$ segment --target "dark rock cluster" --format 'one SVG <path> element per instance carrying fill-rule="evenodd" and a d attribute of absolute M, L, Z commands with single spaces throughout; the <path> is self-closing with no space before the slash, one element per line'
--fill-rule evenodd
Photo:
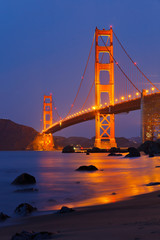
<path fill-rule="evenodd" d="M 151 157 L 153 157 L 155 153 L 156 154 L 160 154 L 160 141 L 158 140 L 156 141 L 146 141 L 142 144 L 140 146 L 138 149 L 139 151 L 143 151 L 146 155 L 147 154 Z"/>

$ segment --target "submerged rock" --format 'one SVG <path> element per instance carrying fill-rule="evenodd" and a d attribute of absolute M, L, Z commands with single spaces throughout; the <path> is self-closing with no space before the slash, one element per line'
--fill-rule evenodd
<path fill-rule="evenodd" d="M 36 209 L 38 208 L 34 207 L 27 203 L 23 203 L 21 204 L 15 209 L 15 213 L 16 213 L 22 216 L 25 216 L 33 212 L 34 211 L 38 210 Z"/>
<path fill-rule="evenodd" d="M 26 193 L 31 192 L 35 192 L 40 191 L 36 188 L 28 188 L 24 189 L 18 189 L 13 192 L 22 193 L 28 192 Z"/>
<path fill-rule="evenodd" d="M 35 184 L 36 182 L 36 181 L 35 177 L 27 173 L 24 173 L 20 175 L 12 182 L 12 184 L 16 185 L 20 185 Z"/>
<path fill-rule="evenodd" d="M 151 186 L 160 185 L 160 182 L 151 182 L 147 184 L 145 185 L 147 186 Z"/>
<path fill-rule="evenodd" d="M 55 213 L 67 213 L 75 211 L 74 209 L 64 206 L 62 206 L 62 208 Z"/>
<path fill-rule="evenodd" d="M 108 154 L 108 156 L 122 156 L 122 154 L 120 153 L 113 153 L 115 152 Z"/>
<path fill-rule="evenodd" d="M 11 240 L 42 240 L 49 239 L 53 239 L 54 234 L 55 235 L 54 233 L 43 231 L 45 232 L 32 232 L 22 231 L 21 233 L 17 233 L 13 236 L 12 236 Z"/>
<path fill-rule="evenodd" d="M 62 151 L 62 153 L 74 153 L 75 151 L 73 146 L 72 145 L 68 145 L 64 147 Z"/>
<path fill-rule="evenodd" d="M 96 171 L 99 169 L 93 165 L 88 165 L 90 166 L 80 166 L 80 167 L 75 170 L 77 171 Z"/>
<path fill-rule="evenodd" d="M 9 218 L 11 217 L 7 215 L 2 212 L 0 212 L 0 221 L 4 221 L 8 218 Z"/>
<path fill-rule="evenodd" d="M 129 155 L 128 153 L 125 157 L 126 158 L 139 157 L 140 157 L 140 153 L 139 150 L 133 147 L 132 147 L 128 148 Z"/>

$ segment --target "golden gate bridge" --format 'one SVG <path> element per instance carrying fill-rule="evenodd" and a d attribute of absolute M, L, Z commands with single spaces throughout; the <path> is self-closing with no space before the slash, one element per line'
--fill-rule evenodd
<path fill-rule="evenodd" d="M 143 141 L 148 140 L 152 140 L 160 136 L 160 116 L 159 112 L 160 102 L 160 91 L 157 86 L 142 71 L 137 64 L 130 56 L 111 27 L 109 30 L 101 29 L 96 28 L 86 65 L 74 100 L 68 112 L 65 117 L 61 117 L 57 110 L 52 98 L 52 95 L 44 95 L 43 112 L 43 133 L 45 134 L 54 133 L 69 126 L 90 120 L 95 119 L 95 146 L 101 148 L 107 148 L 116 147 L 115 134 L 115 124 L 114 115 L 119 113 L 128 112 L 141 109 L 142 115 L 142 137 Z M 53 112 L 55 113 L 53 117 L 57 116 L 57 120 L 52 118 Z M 93 58 L 94 62 L 91 62 L 91 58 Z M 93 45 L 96 48 L 93 50 Z"/>

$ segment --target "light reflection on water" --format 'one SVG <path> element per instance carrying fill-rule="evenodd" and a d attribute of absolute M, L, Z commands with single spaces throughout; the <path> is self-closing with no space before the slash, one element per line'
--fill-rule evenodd
<path fill-rule="evenodd" d="M 27 202 L 38 207 L 39 210 L 52 210 L 57 209 L 63 205 L 74 207 L 101 204 L 118 201 L 131 196 L 149 192 L 160 189 L 160 186 L 146 186 L 144 185 L 150 182 L 160 182 L 160 168 L 155 168 L 156 165 L 160 165 L 160 157 L 149 158 L 144 155 L 139 158 L 129 159 L 121 157 L 108 157 L 106 153 L 99 153 L 87 155 L 79 153 L 80 154 L 63 154 L 60 152 L 0 152 L 0 187 L 1 191 L 0 206 L 0 210 L 11 214 L 17 205 L 23 202 Z M 37 180 L 37 184 L 34 187 L 39 189 L 39 191 L 34 193 L 15 193 L 14 190 L 25 187 L 14 186 L 10 184 L 14 179 L 16 177 L 23 172 L 27 172 L 35 176 Z M 94 165 L 100 170 L 92 173 L 74 171 L 81 165 L 90 165 L 90 164 Z M 114 191 L 117 195 L 111 195 Z"/>
<path fill-rule="evenodd" d="M 44 168 L 54 168 L 58 171 L 48 172 L 48 171 L 41 173 L 41 180 L 49 190 L 53 191 L 59 190 L 63 192 L 64 201 L 68 206 L 73 207 L 101 204 L 118 201 L 131 196 L 149 192 L 160 189 L 160 186 L 154 186 L 148 187 L 144 185 L 150 182 L 160 181 L 160 169 L 154 167 L 160 163 L 160 157 L 150 158 L 143 156 L 140 158 L 129 159 L 121 157 L 108 157 L 107 154 L 98 153 L 89 155 L 81 154 L 63 154 L 58 157 L 56 162 L 54 159 L 46 159 L 46 161 L 40 161 L 41 166 Z M 100 170 L 92 173 L 74 171 L 75 169 L 81 165 L 88 165 L 90 164 L 94 165 Z M 62 200 L 59 204 L 47 206 L 44 209 L 54 209 L 62 205 Z M 113 191 L 116 195 L 112 195 Z M 52 184 L 49 187 L 48 183 Z"/>

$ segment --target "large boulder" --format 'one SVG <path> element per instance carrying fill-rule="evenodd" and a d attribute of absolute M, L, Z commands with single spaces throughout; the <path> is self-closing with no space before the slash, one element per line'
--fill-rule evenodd
<path fill-rule="evenodd" d="M 22 174 L 15 179 L 12 183 L 12 184 L 19 185 L 20 185 L 35 184 L 36 182 L 36 181 L 35 177 L 27 173 L 24 173 Z"/>
<path fill-rule="evenodd" d="M 75 151 L 73 146 L 72 145 L 68 145 L 64 147 L 62 151 L 62 153 L 74 153 Z"/>
<path fill-rule="evenodd" d="M 20 204 L 15 210 L 15 214 L 16 212 L 18 215 L 25 216 L 37 210 L 37 208 L 30 205 L 31 204 L 25 203 Z"/>
<path fill-rule="evenodd" d="M 139 150 L 133 147 L 132 147 L 128 148 L 129 155 L 128 153 L 125 157 L 126 158 L 131 158 L 136 157 L 140 157 L 140 153 Z"/>
<path fill-rule="evenodd" d="M 45 240 L 49 239 L 53 239 L 53 238 L 55 234 L 54 234 L 50 232 L 32 232 L 22 231 L 21 233 L 17 233 L 13 236 L 12 236 L 11 240 L 41 240 L 45 239 L 43 240 L 47 239 Z"/>
<path fill-rule="evenodd" d="M 99 169 L 93 165 L 86 166 L 84 165 L 85 166 L 80 166 L 80 167 L 75 170 L 77 171 L 96 171 Z"/>
<path fill-rule="evenodd" d="M 143 144 L 142 143 L 138 149 L 140 151 L 142 151 L 146 154 L 152 155 L 160 153 L 160 142 L 158 141 L 153 142 L 155 141 L 145 141 Z"/>

